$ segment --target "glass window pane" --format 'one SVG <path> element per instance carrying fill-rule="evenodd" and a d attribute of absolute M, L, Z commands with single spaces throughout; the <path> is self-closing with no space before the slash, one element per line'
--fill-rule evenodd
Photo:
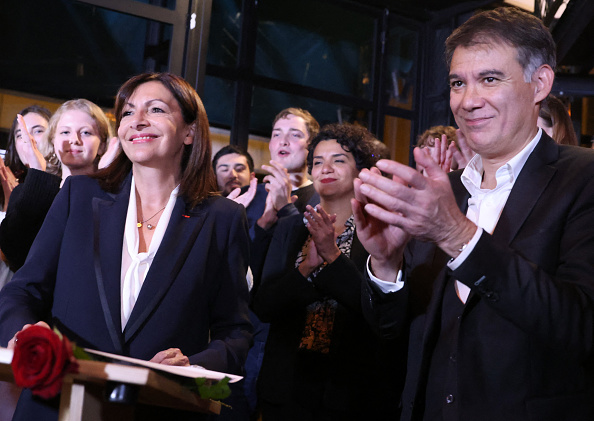
<path fill-rule="evenodd" d="M 374 17 L 351 11 L 339 5 L 323 3 L 317 0 L 291 0 L 280 2 L 260 2 L 258 8 L 258 33 L 255 72 L 261 75 L 294 83 L 367 99 L 371 97 L 371 77 L 374 25 Z"/>
<path fill-rule="evenodd" d="M 131 76 L 146 71 L 164 71 L 168 69 L 169 54 L 171 46 L 172 26 L 78 2 L 49 2 L 45 0 L 30 0 L 26 2 L 0 1 L 0 38 L 3 46 L 0 58 L 0 88 L 64 99 L 79 97 L 87 98 L 105 107 L 112 107 L 115 94 L 120 85 Z M 51 30 L 48 30 L 47 22 L 51 22 Z"/>
<path fill-rule="evenodd" d="M 212 4 L 210 27 L 207 58 L 207 63 L 227 67 L 234 67 L 236 63 L 240 37 L 242 20 L 241 9 L 241 0 L 215 0 Z"/>
<path fill-rule="evenodd" d="M 232 123 L 234 104 L 235 82 L 220 78 L 209 76 L 205 77 L 204 93 L 201 99 L 205 107 L 210 124 L 220 127 L 230 128 Z"/>
<path fill-rule="evenodd" d="M 276 115 L 285 108 L 294 107 L 302 108 L 308 110 L 316 119 L 322 125 L 330 123 L 343 122 L 356 123 L 367 128 L 368 116 L 367 111 L 352 108 L 347 106 L 334 104 L 263 88 L 255 87 L 254 92 L 252 109 L 251 113 L 250 132 L 269 137 L 272 129 L 272 123 Z"/>
<path fill-rule="evenodd" d="M 384 125 L 384 142 L 388 147 L 392 159 L 404 164 L 409 164 L 411 125 L 411 120 L 386 115 Z"/>
<path fill-rule="evenodd" d="M 135 0 L 135 1 L 147 4 L 163 7 L 171 10 L 175 10 L 176 6 L 176 0 Z"/>
<path fill-rule="evenodd" d="M 385 73 L 387 79 L 386 84 L 389 94 L 388 105 L 406 109 L 413 109 L 414 90 L 416 85 L 416 78 L 418 54 L 418 33 L 410 29 L 400 26 L 395 26 L 389 29 L 389 36 L 387 42 L 386 54 L 387 70 Z"/>

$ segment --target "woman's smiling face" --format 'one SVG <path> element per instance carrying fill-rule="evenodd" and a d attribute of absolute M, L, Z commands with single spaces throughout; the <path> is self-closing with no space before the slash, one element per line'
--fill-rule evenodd
<path fill-rule="evenodd" d="M 118 134 L 124 152 L 133 163 L 153 167 L 174 164 L 178 171 L 184 146 L 192 143 L 194 130 L 193 125 L 189 125 L 184 122 L 180 106 L 174 96 L 161 82 L 151 81 L 139 85 L 133 93 L 123 108 Z"/>

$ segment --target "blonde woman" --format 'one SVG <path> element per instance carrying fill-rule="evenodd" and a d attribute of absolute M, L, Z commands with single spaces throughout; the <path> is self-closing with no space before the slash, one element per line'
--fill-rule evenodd
<path fill-rule="evenodd" d="M 25 118 L 18 116 L 18 133 L 17 142 L 21 144 L 20 149 L 26 157 L 28 167 L 27 176 L 24 182 L 13 190 L 5 218 L 0 226 L 0 249 L 12 272 L 18 270 L 24 263 L 30 248 L 61 185 L 69 175 L 91 174 L 96 171 L 99 157 L 105 149 L 107 141 L 113 133 L 109 121 L 99 106 L 85 99 L 76 99 L 65 102 L 50 119 L 47 130 L 41 142 L 37 143 L 35 136 L 30 134 Z M 51 156 L 44 145 L 54 148 L 55 155 L 61 164 L 61 171 L 52 171 L 56 173 L 61 173 L 61 177 L 46 171 L 46 165 L 52 166 L 51 161 L 48 165 L 43 156 Z"/>

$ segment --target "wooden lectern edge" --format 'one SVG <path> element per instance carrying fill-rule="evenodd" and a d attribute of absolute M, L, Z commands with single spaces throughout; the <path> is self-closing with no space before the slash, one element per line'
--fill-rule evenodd
<path fill-rule="evenodd" d="M 79 364 L 79 373 L 69 375 L 76 384 L 82 380 L 98 383 L 110 381 L 137 385 L 141 386 L 139 397 L 139 403 L 152 404 L 186 410 L 220 414 L 221 402 L 201 398 L 195 393 L 176 382 L 166 378 L 152 370 L 142 367 L 135 367 L 95 361 L 78 360 Z"/>
<path fill-rule="evenodd" d="M 0 348 L 0 381 L 4 381 L 13 383 L 14 379 L 11 367 L 11 363 L 13 355 L 13 351 L 6 348 Z"/>
<path fill-rule="evenodd" d="M 131 384 L 140 386 L 139 403 L 162 406 L 185 410 L 219 414 L 221 407 L 220 402 L 202 398 L 174 381 L 166 378 L 147 368 L 127 366 L 119 364 L 107 363 L 96 361 L 78 360 L 79 372 L 75 374 L 69 374 L 64 378 L 65 383 L 76 383 L 81 384 L 88 382 L 102 384 L 109 381 Z M 5 348 L 0 348 L 0 380 L 14 382 L 11 365 L 13 351 Z"/>

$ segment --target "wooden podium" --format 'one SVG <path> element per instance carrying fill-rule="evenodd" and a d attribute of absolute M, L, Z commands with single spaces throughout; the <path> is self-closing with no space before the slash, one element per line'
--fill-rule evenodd
<path fill-rule="evenodd" d="M 212 414 L 219 414 L 221 406 L 219 402 L 201 398 L 176 382 L 165 377 L 148 368 L 130 366 L 119 364 L 79 360 L 79 372 L 75 374 L 69 374 L 65 376 L 61 394 L 59 421 L 76 421 L 83 420 L 87 421 L 104 420 L 114 421 L 134 419 L 135 403 Z M 107 396 L 114 385 L 125 385 L 136 392 L 134 403 L 114 403 L 109 400 L 118 400 L 116 396 Z M 10 363 L 12 359 L 12 351 L 4 348 L 0 348 L 0 380 L 14 382 Z M 111 393 L 116 395 L 123 387 L 115 387 Z"/>

